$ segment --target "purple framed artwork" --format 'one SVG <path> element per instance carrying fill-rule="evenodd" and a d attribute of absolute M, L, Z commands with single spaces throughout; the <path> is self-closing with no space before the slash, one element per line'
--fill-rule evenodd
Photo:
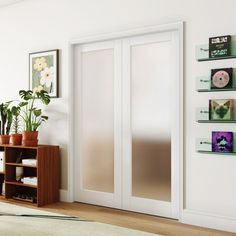
<path fill-rule="evenodd" d="M 229 152 L 227 153 L 233 152 L 233 132 L 212 131 L 212 152 Z"/>

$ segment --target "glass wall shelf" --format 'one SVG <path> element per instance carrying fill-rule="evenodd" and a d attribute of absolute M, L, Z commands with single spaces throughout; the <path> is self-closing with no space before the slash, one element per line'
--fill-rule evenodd
<path fill-rule="evenodd" d="M 217 92 L 232 91 L 236 91 L 236 88 L 228 88 L 226 89 L 197 89 L 197 92 Z"/>
<path fill-rule="evenodd" d="M 236 57 L 236 35 L 232 35 L 231 38 L 231 55 L 229 56 L 213 58 L 209 58 L 209 46 L 208 42 L 207 44 L 196 45 L 195 51 L 196 59 L 198 62 L 209 61 L 219 60 L 230 59 L 235 59 Z"/>
<path fill-rule="evenodd" d="M 219 152 L 205 151 L 198 150 L 197 152 L 200 153 L 212 154 L 227 155 L 236 155 L 236 152 L 229 152 L 231 153 L 223 152 Z"/>
<path fill-rule="evenodd" d="M 232 59 L 236 58 L 236 55 L 232 55 L 232 56 L 223 57 L 211 58 L 207 58 L 197 59 L 198 62 L 208 61 L 221 60 L 228 59 Z"/>
<path fill-rule="evenodd" d="M 210 74 L 206 75 L 197 76 L 195 80 L 195 86 L 197 91 L 200 92 L 217 92 L 232 91 L 236 91 L 236 68 L 233 68 L 232 82 L 232 86 L 228 88 L 223 88 L 219 89 L 215 88 L 211 88 L 211 76 Z"/>
<path fill-rule="evenodd" d="M 236 123 L 236 120 L 197 120 L 198 123 Z"/>

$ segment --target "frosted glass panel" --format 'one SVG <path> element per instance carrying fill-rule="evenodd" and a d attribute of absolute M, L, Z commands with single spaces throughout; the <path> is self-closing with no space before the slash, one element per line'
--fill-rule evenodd
<path fill-rule="evenodd" d="M 132 135 L 132 195 L 138 197 L 167 201 L 171 201 L 171 117 L 170 113 L 171 109 L 170 92 L 170 63 L 171 59 L 170 48 L 170 42 L 161 42 L 149 44 L 133 46 L 131 49 L 131 113 Z"/>
<path fill-rule="evenodd" d="M 82 154 L 83 176 L 83 188 L 86 189 L 105 192 L 114 192 L 114 136 L 113 125 L 114 121 L 113 106 L 114 88 L 113 90 L 114 70 L 114 60 L 113 49 L 108 49 L 104 50 L 100 50 L 82 53 Z"/>

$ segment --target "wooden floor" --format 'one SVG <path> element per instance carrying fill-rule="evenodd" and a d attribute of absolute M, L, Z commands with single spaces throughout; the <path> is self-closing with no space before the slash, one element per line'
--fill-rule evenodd
<path fill-rule="evenodd" d="M 42 207 L 46 210 L 53 212 L 61 213 L 69 215 L 78 216 L 84 219 L 93 220 L 99 222 L 106 223 L 119 226 L 158 234 L 172 236 L 211 236 L 236 235 L 232 233 L 228 233 L 220 231 L 197 227 L 192 226 L 179 223 L 178 221 L 169 219 L 142 214 L 130 212 L 108 208 L 97 206 L 79 203 L 58 203 Z"/>
<path fill-rule="evenodd" d="M 130 212 L 108 208 L 85 204 L 79 203 L 65 203 L 59 202 L 59 203 L 48 205 L 39 209 L 52 212 L 59 213 L 81 217 L 81 218 L 98 222 L 110 224 L 129 228 L 163 235 L 174 236 L 219 236 L 236 235 L 236 234 L 230 233 L 198 227 L 182 224 L 177 221 L 169 219 L 142 214 Z M 0 200 L 7 202 L 4 198 Z M 22 205 L 21 203 L 16 205 Z"/>

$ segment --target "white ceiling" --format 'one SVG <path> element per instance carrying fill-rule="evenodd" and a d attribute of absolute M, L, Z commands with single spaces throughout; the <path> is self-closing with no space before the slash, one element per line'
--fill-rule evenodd
<path fill-rule="evenodd" d="M 0 7 L 4 7 L 10 5 L 23 1 L 25 0 L 0 0 Z"/>

